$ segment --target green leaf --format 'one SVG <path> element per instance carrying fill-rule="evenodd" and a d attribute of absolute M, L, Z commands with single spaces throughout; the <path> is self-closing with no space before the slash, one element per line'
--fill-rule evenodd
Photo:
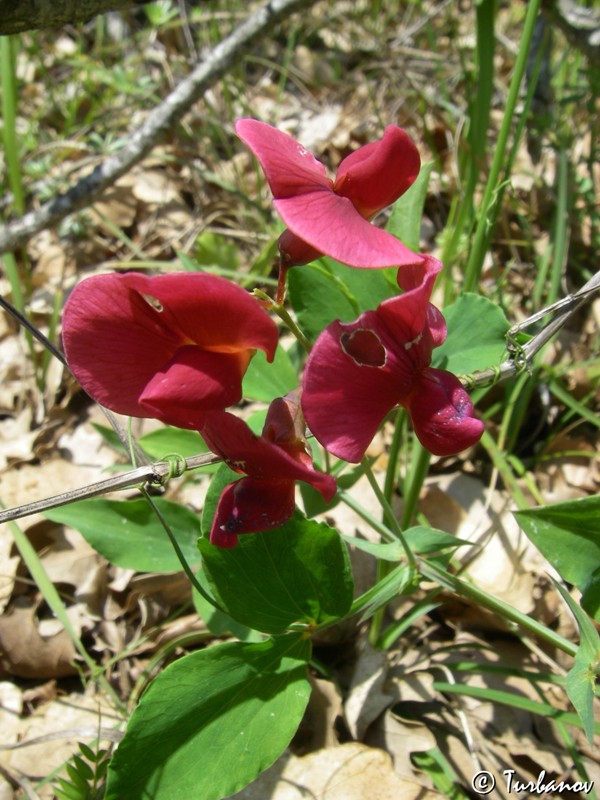
<path fill-rule="evenodd" d="M 233 619 L 254 629 L 269 633 L 280 633 L 295 622 L 322 623 L 338 619 L 344 616 L 351 606 L 353 591 L 352 575 L 347 552 L 336 531 L 325 524 L 307 520 L 297 513 L 289 522 L 276 529 L 262 533 L 240 535 L 236 548 L 224 549 L 213 546 L 205 537 L 198 541 L 203 566 L 211 591 L 219 603 Z"/>
<path fill-rule="evenodd" d="M 433 351 L 432 365 L 437 368 L 445 369 L 458 374 L 467 374 L 474 371 L 499 365 L 506 349 L 505 334 L 509 328 L 509 324 L 502 310 L 495 304 L 486 298 L 478 295 L 468 293 L 460 296 L 457 301 L 443 310 L 449 334 L 443 345 Z"/>
<path fill-rule="evenodd" d="M 106 800 L 176 800 L 180 798 L 201 798 L 205 800 L 220 800 L 240 790 L 274 762 L 290 741 L 302 718 L 310 693 L 306 672 L 310 651 L 309 641 L 295 634 L 257 644 L 237 643 L 222 644 L 185 656 L 169 666 L 152 682 L 130 719 L 125 735 L 111 761 Z"/>
<path fill-rule="evenodd" d="M 440 795 L 448 800 L 468 800 L 469 796 L 462 789 L 458 780 L 453 771 L 452 767 L 440 750 L 436 747 L 428 751 L 416 752 L 411 752 L 411 761 L 421 771 L 428 775 Z"/>
<path fill-rule="evenodd" d="M 288 294 L 301 328 L 310 341 L 314 341 L 324 328 L 336 319 L 346 322 L 354 321 L 363 311 L 375 308 L 384 300 L 399 293 L 395 278 L 397 270 L 361 269 L 353 269 L 325 256 L 312 264 L 292 269 L 288 272 Z"/>
<path fill-rule="evenodd" d="M 392 207 L 391 213 L 386 225 L 386 230 L 400 240 L 408 247 L 418 252 L 420 248 L 420 236 L 424 205 L 433 164 L 433 161 L 421 166 L 419 174 L 413 185 L 402 195 L 396 201 Z"/>
<path fill-rule="evenodd" d="M 422 555 L 427 555 L 465 545 L 473 546 L 472 542 L 460 538 L 441 530 L 424 526 L 414 526 L 404 532 L 405 538 L 412 550 L 416 553 Z"/>
<path fill-rule="evenodd" d="M 153 459 L 159 460 L 168 454 L 178 454 L 186 458 L 209 451 L 206 444 L 200 435 L 195 431 L 181 429 L 169 426 L 165 426 L 142 436 L 138 441 L 143 450 Z"/>
<path fill-rule="evenodd" d="M 198 614 L 205 623 L 209 631 L 216 636 L 221 636 L 226 633 L 230 633 L 236 638 L 242 641 L 262 641 L 263 637 L 260 633 L 236 621 L 226 614 L 209 603 L 198 591 L 194 590 L 192 596 L 194 606 Z M 196 572 L 196 578 L 209 595 L 211 590 L 203 570 L 201 569 Z"/>
<path fill-rule="evenodd" d="M 49 510 L 43 513 L 50 519 L 78 530 L 92 547 L 110 562 L 126 568 L 142 572 L 173 572 L 181 569 L 180 563 L 160 522 L 144 498 L 123 501 L 100 499 L 83 500 L 69 505 Z M 154 500 L 170 526 L 188 562 L 195 564 L 198 560 L 196 541 L 201 531 L 199 516 L 185 507 L 160 498 Z"/>
<path fill-rule="evenodd" d="M 596 495 L 552 505 L 515 512 L 515 516 L 520 526 L 528 537 L 557 571 L 564 580 L 576 586 L 582 593 L 581 605 L 596 621 L 600 622 L 599 578 L 600 574 L 600 528 L 598 524 L 600 517 L 600 496 Z"/>
<path fill-rule="evenodd" d="M 298 377 L 295 369 L 286 351 L 279 345 L 276 351 L 275 358 L 272 364 L 267 362 L 265 352 L 257 351 L 250 363 L 242 384 L 242 391 L 245 398 L 268 402 L 277 397 L 283 396 L 298 386 Z"/>
<path fill-rule="evenodd" d="M 555 585 L 575 617 L 580 631 L 580 645 L 575 656 L 573 665 L 566 677 L 566 687 L 567 693 L 580 719 L 589 742 L 593 745 L 594 735 L 594 711 L 593 707 L 596 681 L 600 672 L 600 636 L 589 618 L 573 599 L 562 585 L 555 581 Z"/>
<path fill-rule="evenodd" d="M 76 786 L 62 778 L 58 778 L 58 782 L 62 788 L 54 787 L 54 791 L 59 800 L 82 800 L 82 795 L 80 789 Z"/>

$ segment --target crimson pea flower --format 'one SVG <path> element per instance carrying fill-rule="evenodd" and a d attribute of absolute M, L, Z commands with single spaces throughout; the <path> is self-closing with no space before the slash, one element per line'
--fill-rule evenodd
<path fill-rule="evenodd" d="M 66 303 L 63 319 L 63 344 L 68 363 L 78 381 L 92 398 L 112 410 L 129 416 L 150 417 L 184 428 L 198 429 L 207 411 L 224 408 L 241 400 L 241 380 L 256 349 L 264 350 L 269 361 L 273 360 L 278 338 L 276 324 L 248 292 L 224 278 L 204 273 L 177 273 L 151 277 L 135 273 L 91 276 L 76 286 Z"/>
<path fill-rule="evenodd" d="M 437 456 L 454 454 L 478 441 L 483 431 L 483 423 L 473 416 L 473 404 L 456 376 L 449 372 L 430 367 L 432 350 L 446 339 L 446 326 L 442 314 L 429 302 L 434 280 L 443 265 L 431 256 L 425 256 L 425 266 L 401 273 L 404 294 L 383 301 L 375 311 L 367 311 L 350 323 L 332 322 L 319 336 L 308 359 L 303 376 L 302 406 L 308 426 L 319 442 L 335 455 L 350 462 L 359 462 L 380 424 L 391 409 L 399 404 L 406 408 L 412 420 L 416 435 L 425 448 Z"/>
<path fill-rule="evenodd" d="M 388 126 L 380 140 L 364 145 L 346 157 L 340 164 L 334 182 L 328 178 L 323 164 L 289 135 L 265 123 L 252 119 L 239 119 L 234 127 L 237 135 L 251 150 L 261 164 L 274 197 L 274 205 L 288 228 L 279 239 L 282 271 L 292 266 L 304 264 L 324 254 L 350 266 L 364 268 L 380 268 L 420 263 L 422 259 L 393 236 L 368 222 L 376 213 L 392 203 L 412 185 L 420 170 L 420 158 L 416 146 L 405 131 L 394 125 Z"/>
<path fill-rule="evenodd" d="M 335 478 L 314 469 L 305 437 L 305 425 L 298 401 L 297 393 L 293 392 L 283 398 L 277 398 L 270 404 L 261 437 L 255 435 L 244 421 L 230 413 L 223 411 L 209 413 L 200 431 L 210 449 L 224 460 L 235 471 L 247 475 L 225 487 L 218 503 L 210 534 L 210 542 L 225 549 L 236 546 L 238 535 L 268 530 L 282 525 L 292 516 L 295 505 L 295 480 L 304 481 L 317 489 L 328 503 L 336 492 Z"/>

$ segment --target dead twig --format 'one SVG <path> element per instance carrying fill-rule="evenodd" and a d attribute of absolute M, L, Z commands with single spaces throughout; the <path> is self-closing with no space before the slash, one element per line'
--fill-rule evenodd
<path fill-rule="evenodd" d="M 317 0 L 271 0 L 260 7 L 214 48 L 166 98 L 162 103 L 150 112 L 141 126 L 125 137 L 126 143 L 119 151 L 103 160 L 94 170 L 65 192 L 37 209 L 0 228 L 0 253 L 13 251 L 22 246 L 36 233 L 55 225 L 68 215 L 90 204 L 97 196 L 149 153 L 152 149 L 197 100 L 223 76 L 233 63 L 247 55 L 256 41 L 298 9 L 305 11 Z"/>

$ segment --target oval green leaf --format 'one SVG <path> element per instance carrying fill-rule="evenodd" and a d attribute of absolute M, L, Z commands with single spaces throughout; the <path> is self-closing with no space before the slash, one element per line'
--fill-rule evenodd
<path fill-rule="evenodd" d="M 296 622 L 320 624 L 342 618 L 351 606 L 353 594 L 352 575 L 347 551 L 337 532 L 325 524 L 308 520 L 298 513 L 288 523 L 276 529 L 262 533 L 240 535 L 236 548 L 224 549 L 211 545 L 206 537 L 198 541 L 204 571 L 211 591 L 224 610 L 235 620 L 257 630 L 269 633 L 280 633 Z"/>
<path fill-rule="evenodd" d="M 460 296 L 456 302 L 446 307 L 443 312 L 447 323 L 448 333 L 446 341 L 433 351 L 432 365 L 437 368 L 445 369 L 460 375 L 491 367 L 499 366 L 506 350 L 506 336 L 509 324 L 502 310 L 493 302 L 482 296 L 467 293 Z"/>
<path fill-rule="evenodd" d="M 79 531 L 93 548 L 110 562 L 122 567 L 142 572 L 174 572 L 182 569 L 178 558 L 161 523 L 146 500 L 140 499 L 122 501 L 103 499 L 89 499 L 46 511 L 45 516 L 56 522 L 67 525 Z M 196 542 L 201 530 L 199 516 L 184 506 L 156 497 L 155 502 L 169 525 L 188 563 L 198 563 Z"/>
<path fill-rule="evenodd" d="M 225 643 L 187 655 L 169 666 L 152 682 L 130 719 L 125 736 L 110 763 L 107 800 L 172 800 L 193 798 L 220 800 L 240 790 L 274 762 L 290 741 L 300 722 L 310 695 L 310 685 L 306 676 L 306 667 L 310 654 L 310 641 L 294 634 L 256 644 Z"/>

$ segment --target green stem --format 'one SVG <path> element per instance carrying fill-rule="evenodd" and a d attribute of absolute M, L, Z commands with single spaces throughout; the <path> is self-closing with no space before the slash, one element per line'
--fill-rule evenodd
<path fill-rule="evenodd" d="M 351 495 L 344 491 L 338 489 L 338 496 L 341 501 L 354 511 L 378 533 L 380 534 L 385 541 L 390 542 L 397 543 L 398 537 L 384 524 L 377 519 L 362 507 Z"/>
<path fill-rule="evenodd" d="M 402 421 L 404 414 L 404 410 L 399 407 L 396 413 L 396 417 L 393 435 L 389 450 L 384 489 L 384 494 L 387 501 L 391 503 L 395 490 L 399 456 L 403 435 L 403 428 Z"/>
<path fill-rule="evenodd" d="M 415 513 L 418 500 L 423 484 L 428 472 L 430 462 L 431 454 L 415 439 L 413 447 L 410 481 L 408 481 L 408 487 L 404 497 L 404 508 L 401 523 L 403 529 L 409 527 Z"/>
<path fill-rule="evenodd" d="M 16 83 L 15 66 L 15 52 L 16 38 L 11 36 L 0 36 L 0 71 L 2 82 L 2 108 L 4 153 L 14 200 L 14 207 L 17 213 L 22 217 L 25 207 L 25 198 L 20 167 L 16 120 L 18 91 Z"/>
<path fill-rule="evenodd" d="M 390 504 L 384 495 L 373 473 L 367 458 L 362 459 L 362 465 L 366 476 L 381 506 L 384 513 L 384 520 L 392 530 L 395 536 L 400 542 L 406 554 L 408 564 L 412 571 L 416 569 L 416 560 L 414 554 L 404 536 L 402 528 L 398 521 Z"/>
<path fill-rule="evenodd" d="M 529 616 L 474 585 L 455 576 L 430 561 L 420 561 L 420 571 L 423 576 L 440 584 L 451 591 L 476 603 L 504 619 L 512 622 L 528 631 L 549 644 L 574 657 L 577 652 L 577 646 Z"/>
<path fill-rule="evenodd" d="M 502 170 L 508 140 L 516 107 L 519 100 L 520 87 L 525 73 L 535 22 L 539 12 L 541 0 L 532 0 L 527 5 L 527 10 L 523 32 L 506 103 L 501 127 L 499 133 L 489 174 L 479 212 L 473 245 L 470 252 L 465 272 L 463 291 L 475 291 L 482 268 L 486 242 L 492 214 L 492 206 L 497 202 L 495 196 L 499 188 L 499 180 Z"/>
<path fill-rule="evenodd" d="M 254 289 L 253 294 L 261 301 L 266 304 L 267 309 L 280 317 L 280 318 L 308 353 L 310 353 L 312 346 L 309 340 L 301 330 L 282 303 L 273 301 L 266 293 L 259 289 Z"/>
<path fill-rule="evenodd" d="M 149 493 L 144 486 L 138 486 L 139 489 L 149 503 L 164 529 L 181 564 L 182 568 L 195 590 L 212 606 L 223 613 L 227 613 L 204 589 L 198 581 L 185 557 L 183 552 L 167 521 Z"/>
<path fill-rule="evenodd" d="M 453 203 L 447 229 L 451 232 L 444 247 L 441 259 L 448 269 L 454 264 L 459 247 L 466 237 L 469 241 L 474 224 L 473 215 L 475 192 L 486 156 L 487 134 L 494 83 L 494 57 L 496 4 L 495 0 L 484 0 L 476 4 L 476 83 L 469 88 L 473 99 L 468 109 L 467 151 L 461 159 L 460 169 L 462 190 Z M 456 287 L 453 281 L 446 279 L 445 283 L 444 306 L 453 300 Z"/>

